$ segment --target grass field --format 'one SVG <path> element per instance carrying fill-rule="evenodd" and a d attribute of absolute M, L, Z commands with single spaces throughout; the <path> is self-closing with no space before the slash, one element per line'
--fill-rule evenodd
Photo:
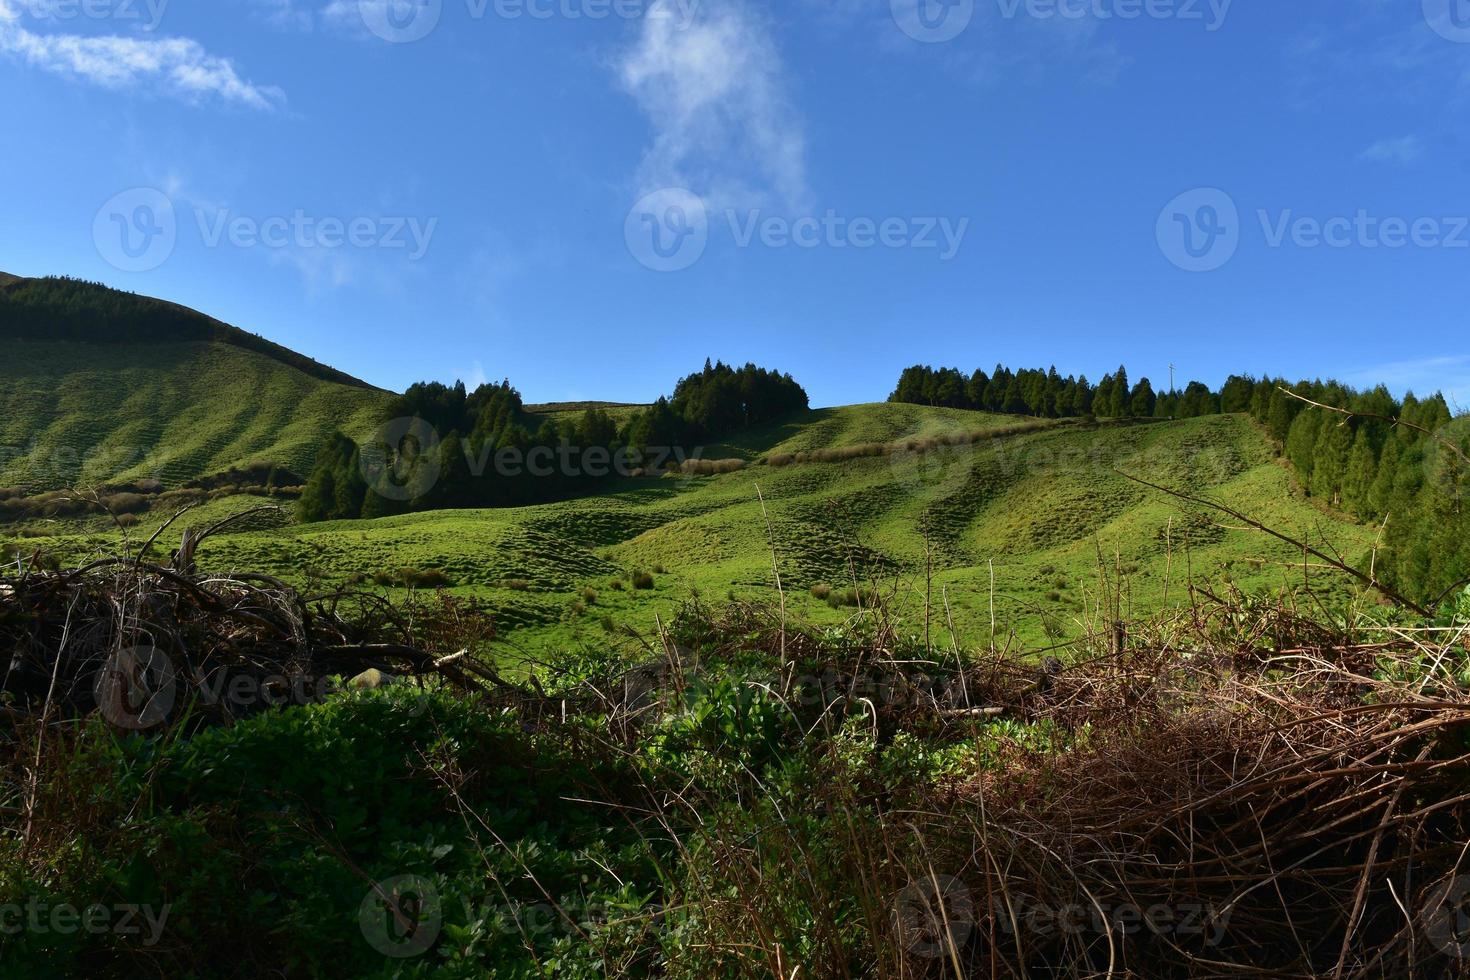
<path fill-rule="evenodd" d="M 776 600 L 771 543 L 790 610 L 805 619 L 835 623 L 857 611 L 820 594 L 879 588 L 914 633 L 922 633 L 926 569 L 931 569 L 934 642 L 949 645 L 945 597 L 961 644 L 990 642 L 993 568 L 996 633 L 1038 647 L 1079 635 L 1103 592 L 1100 576 L 1124 579 L 1125 613 L 1140 614 L 1184 598 L 1187 579 L 1253 590 L 1302 580 L 1302 554 L 1259 533 L 1222 524 L 1218 515 L 1133 483 L 1123 473 L 1214 497 L 1280 530 L 1331 546 L 1353 563 L 1367 558 L 1373 533 L 1306 502 L 1260 432 L 1243 416 L 1218 416 L 1185 421 L 1130 425 L 1057 423 L 1042 431 L 952 448 L 777 467 L 761 465 L 714 477 L 628 480 L 595 497 L 526 508 L 425 513 L 377 521 L 275 526 L 216 536 L 199 553 L 206 568 L 267 571 L 294 581 L 372 582 L 403 569 L 442 571 L 454 593 L 479 600 L 496 614 L 505 659 L 609 642 L 609 633 L 649 632 L 692 596 Z M 1013 426 L 1015 418 L 907 406 L 865 405 L 824 411 L 747 439 L 742 446 L 751 460 L 793 450 L 839 447 Z M 260 501 L 232 498 L 213 501 L 178 524 L 202 526 Z M 69 548 L 106 549 L 106 536 L 63 538 Z M 132 534 L 142 537 L 162 518 L 154 513 Z M 652 576 L 652 588 L 633 587 L 639 572 Z"/>
<path fill-rule="evenodd" d="M 390 393 L 320 380 L 256 352 L 221 343 L 103 344 L 47 342 L 3 339 L 0 348 L 0 487 L 47 489 L 153 477 L 172 485 L 257 461 L 278 463 L 304 476 L 324 435 L 338 427 L 358 438 L 367 437 Z"/>

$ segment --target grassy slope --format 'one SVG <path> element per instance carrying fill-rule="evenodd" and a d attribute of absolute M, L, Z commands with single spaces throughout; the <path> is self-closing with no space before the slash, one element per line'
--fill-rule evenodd
<path fill-rule="evenodd" d="M 1210 515 L 1127 481 L 1115 469 L 1216 496 L 1280 529 L 1329 541 L 1351 561 L 1365 556 L 1372 534 L 1303 501 L 1259 432 L 1243 417 L 1228 416 L 1149 425 L 1089 428 L 1075 426 L 937 453 L 750 469 L 717 477 L 627 482 L 598 497 L 530 508 L 428 513 L 373 522 L 346 522 L 227 535 L 209 541 L 200 554 L 208 566 L 267 570 L 298 579 L 317 571 L 330 580 L 405 567 L 444 569 L 460 593 L 484 599 L 497 611 L 509 651 L 547 652 L 566 645 L 607 643 L 601 617 L 645 631 L 696 590 L 709 599 L 775 597 L 765 519 L 755 486 L 763 493 L 789 602 L 805 616 L 833 621 L 852 612 L 831 610 L 807 592 L 813 584 L 850 585 L 854 567 L 862 579 L 882 571 L 888 590 L 899 580 L 897 605 L 917 631 L 922 620 L 926 526 L 931 540 L 936 608 L 947 590 L 961 639 L 981 642 L 989 635 L 989 565 L 995 563 L 997 620 L 1031 643 L 1078 633 L 1083 615 L 1099 593 L 1099 554 L 1128 571 L 1127 593 L 1136 612 L 1161 605 L 1168 578 L 1173 602 L 1181 598 L 1186 568 L 1217 583 L 1226 575 L 1247 589 L 1300 580 L 1300 554 L 1257 533 L 1223 527 Z M 781 446 L 810 437 L 824 445 L 861 442 L 908 427 L 974 429 L 1013 421 L 1000 417 L 878 405 L 833 410 L 781 438 Z M 663 566 L 653 591 L 614 590 L 614 578 Z M 571 608 L 589 587 L 598 595 L 583 614 Z"/>
<path fill-rule="evenodd" d="M 99 344 L 0 339 L 0 446 L 6 447 L 0 462 L 0 485 L 44 489 L 156 475 L 171 484 L 256 461 L 274 461 L 304 474 L 325 432 L 337 428 L 366 437 L 388 393 L 319 380 L 261 354 L 224 343 Z"/>
<path fill-rule="evenodd" d="M 887 444 L 903 441 L 964 433 L 1017 422 L 1014 418 L 960 410 L 899 404 L 876 403 L 812 410 L 775 425 L 754 431 L 734 440 L 706 448 L 702 455 L 712 459 L 732 457 L 755 460 L 765 456 L 847 448 L 867 444 Z"/>

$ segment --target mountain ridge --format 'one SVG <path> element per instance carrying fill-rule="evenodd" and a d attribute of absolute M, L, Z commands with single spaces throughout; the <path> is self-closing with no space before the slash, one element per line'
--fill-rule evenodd
<path fill-rule="evenodd" d="M 260 464 L 272 464 L 299 474 L 308 472 L 325 437 L 339 429 L 358 439 L 369 435 L 393 394 L 276 344 L 181 305 L 65 278 L 26 278 L 0 272 L 0 487 L 37 492 L 149 479 L 173 486 Z"/>
<path fill-rule="evenodd" d="M 385 390 L 268 339 L 176 302 L 115 289 L 104 284 L 58 276 L 28 278 L 0 272 L 0 338 L 112 344 L 122 342 L 176 343 L 201 341 L 223 343 L 261 354 L 318 380 L 376 391 Z"/>

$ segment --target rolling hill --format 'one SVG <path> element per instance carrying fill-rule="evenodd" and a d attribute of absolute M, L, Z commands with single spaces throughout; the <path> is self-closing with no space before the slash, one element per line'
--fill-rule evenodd
<path fill-rule="evenodd" d="M 1105 593 L 1121 587 L 1123 612 L 1135 616 L 1186 600 L 1188 582 L 1261 591 L 1302 581 L 1302 554 L 1289 546 L 1128 480 L 1125 474 L 1211 496 L 1288 533 L 1329 545 L 1351 562 L 1366 561 L 1374 533 L 1305 499 L 1263 433 L 1245 416 L 1227 415 L 1171 422 L 1126 424 L 1063 422 L 952 448 L 770 466 L 758 461 L 796 449 L 868 445 L 882 438 L 1015 431 L 1015 418 L 954 410 L 877 403 L 819 411 L 751 438 L 745 448 L 757 462 L 738 472 L 712 476 L 629 479 L 594 497 L 521 508 L 430 512 L 379 520 L 284 526 L 214 536 L 199 551 L 205 568 L 251 568 L 301 583 L 313 578 L 403 594 L 396 580 L 404 569 L 442 572 L 452 593 L 475 601 L 495 614 L 506 660 L 606 644 L 629 628 L 645 632 L 691 598 L 775 601 L 773 552 L 793 617 L 834 624 L 854 614 L 849 590 L 878 588 L 911 632 L 922 632 L 926 567 L 931 567 L 935 636 L 947 647 L 950 615 L 961 645 L 989 643 L 993 612 L 998 642 L 1011 635 L 1035 650 L 1075 637 L 1098 621 Z M 262 500 L 231 498 L 214 501 L 187 521 L 201 527 Z M 99 524 L 92 534 L 58 539 L 56 545 L 88 552 L 107 545 Z M 1313 587 L 1346 594 L 1347 585 L 1314 568 Z M 144 536 L 167 515 L 149 514 L 133 533 Z M 638 572 L 652 574 L 652 588 L 635 588 Z"/>
<path fill-rule="evenodd" d="M 1254 590 L 1302 580 L 1300 551 L 1130 480 L 1129 476 L 1212 496 L 1271 525 L 1358 561 L 1372 548 L 1372 532 L 1304 497 L 1266 434 L 1245 415 L 1218 415 L 1178 421 L 1045 420 L 886 402 L 808 411 L 699 451 L 705 460 L 729 460 L 715 475 L 626 478 L 589 497 L 522 508 L 428 512 L 379 520 L 245 528 L 207 540 L 198 555 L 205 568 L 252 568 L 300 583 L 312 579 L 393 591 L 425 571 L 495 613 L 506 657 L 602 643 L 627 627 L 644 629 L 692 597 L 776 599 L 774 564 L 793 612 L 820 623 L 848 618 L 862 590 L 878 589 L 912 630 L 921 630 L 926 597 L 935 622 L 952 620 L 961 643 L 988 643 L 992 631 L 1041 647 L 1078 634 L 1097 622 L 1105 595 L 1117 592 L 1135 615 L 1183 600 L 1190 577 Z M 181 307 L 74 281 L 5 279 L 0 295 L 0 443 L 14 448 L 0 462 L 0 486 L 44 488 L 155 476 L 171 485 L 262 460 L 305 473 L 323 436 L 335 428 L 365 438 L 393 396 L 264 340 Z M 0 542 L 18 554 L 39 534 L 59 553 L 115 548 L 114 530 L 99 517 L 0 529 Z M 248 496 L 212 499 L 168 533 L 207 524 L 261 502 Z M 591 403 L 532 406 L 532 415 L 553 418 L 580 413 Z M 146 534 L 170 516 L 158 510 L 143 515 L 133 534 Z M 620 418 L 635 408 L 597 403 Z M 1315 571 L 1317 585 L 1346 589 Z"/>
<path fill-rule="evenodd" d="M 36 491 L 153 477 L 172 485 L 258 462 L 276 463 L 301 474 L 308 470 L 324 434 L 338 428 L 358 436 L 367 435 L 390 394 L 268 341 L 179 305 L 67 279 L 25 279 L 0 276 L 0 486 Z"/>

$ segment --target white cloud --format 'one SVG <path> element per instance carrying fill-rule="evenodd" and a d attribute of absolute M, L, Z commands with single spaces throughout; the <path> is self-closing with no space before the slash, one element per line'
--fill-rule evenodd
<path fill-rule="evenodd" d="M 311 31 L 314 25 L 314 16 L 312 11 L 301 8 L 297 0 L 253 0 L 265 22 L 275 28 L 291 31 Z"/>
<path fill-rule="evenodd" d="M 1417 137 L 1409 136 L 1400 138 L 1378 141 L 1363 151 L 1359 156 L 1360 160 L 1368 162 L 1393 163 L 1408 165 L 1417 160 L 1424 152 L 1423 142 Z"/>
<path fill-rule="evenodd" d="M 279 88 L 255 85 L 242 77 L 231 60 L 210 54 L 198 42 L 185 38 L 90 36 L 62 33 L 36 33 L 23 26 L 14 5 L 7 0 L 0 0 L 0 53 L 54 74 L 76 78 L 110 89 L 144 89 L 195 103 L 211 97 L 257 109 L 274 109 L 285 103 L 284 93 Z"/>
<path fill-rule="evenodd" d="M 402 0 L 245 0 L 254 7 L 258 16 L 271 27 L 287 32 L 311 32 L 320 28 L 327 32 L 364 40 L 376 40 L 366 25 L 364 7 L 370 15 L 375 7 L 379 11 Z"/>
<path fill-rule="evenodd" d="M 639 168 L 640 191 L 682 186 L 703 196 L 713 206 L 754 205 L 771 199 L 794 210 L 803 207 L 808 195 L 803 124 L 787 93 L 784 67 L 767 24 L 741 1 L 702 5 L 691 20 L 687 1 L 656 0 L 643 19 L 640 39 L 616 64 L 621 81 L 651 121 L 654 139 Z"/>
<path fill-rule="evenodd" d="M 367 36 L 362 8 L 358 0 L 331 0 L 321 11 L 322 21 L 328 26 L 344 32 Z"/>

